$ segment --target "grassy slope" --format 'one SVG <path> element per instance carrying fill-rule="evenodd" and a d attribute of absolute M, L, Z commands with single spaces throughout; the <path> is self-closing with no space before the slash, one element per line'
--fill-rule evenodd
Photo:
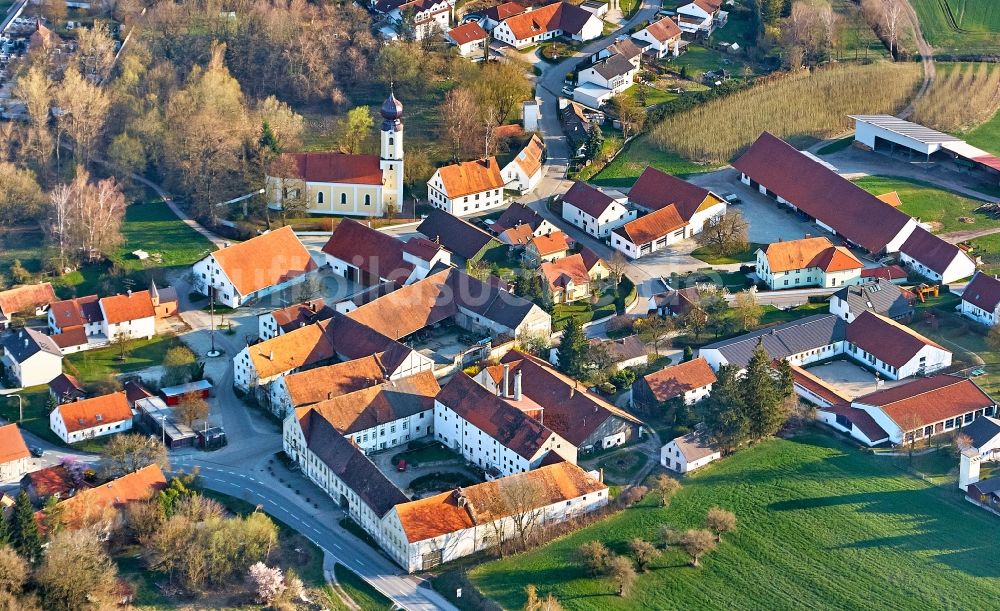
<path fill-rule="evenodd" d="M 1000 4 L 993 0 L 910 0 L 919 18 L 924 36 L 937 50 L 950 53 L 1000 53 Z"/>
<path fill-rule="evenodd" d="M 711 171 L 720 166 L 707 164 L 702 165 L 686 160 L 672 152 L 659 150 L 650 143 L 648 135 L 642 135 L 631 142 L 625 150 L 601 171 L 591 182 L 596 185 L 604 186 L 625 187 L 631 186 L 647 166 L 652 166 L 667 173 L 681 176 Z"/>
<path fill-rule="evenodd" d="M 992 119 L 982 124 L 968 132 L 962 135 L 969 144 L 980 148 L 995 155 L 1000 155 L 1000 111 L 994 115 Z"/>
<path fill-rule="evenodd" d="M 685 480 L 685 486 L 668 509 L 660 509 L 653 500 L 530 553 L 479 567 L 472 572 L 474 583 L 508 609 L 522 606 L 524 585 L 534 583 L 542 593 L 552 591 L 567 609 L 735 609 L 740 608 L 803 609 L 885 608 L 912 609 L 977 606 L 978 601 L 1000 597 L 1000 552 L 983 533 L 995 528 L 995 517 L 965 502 L 951 484 L 938 488 L 895 469 L 886 459 L 866 455 L 824 435 L 809 434 L 796 439 L 770 441 L 744 451 Z M 585 578 L 573 554 L 584 541 L 602 540 L 617 553 L 625 553 L 626 542 L 633 537 L 650 538 L 664 522 L 682 528 L 699 526 L 708 508 L 715 504 L 734 511 L 740 521 L 739 529 L 704 560 L 701 570 L 688 569 L 681 553 L 672 550 L 653 563 L 653 571 L 641 575 L 628 598 L 615 597 L 607 580 Z"/>
<path fill-rule="evenodd" d="M 942 232 L 987 228 L 1000 226 L 1000 221 L 972 211 L 984 203 L 945 191 L 923 182 L 899 178 L 892 178 L 876 176 L 870 176 L 855 180 L 856 184 L 873 194 L 878 195 L 893 191 L 898 193 L 903 204 L 901 209 L 909 215 L 918 217 L 922 220 L 940 223 L 940 227 L 935 231 Z M 976 220 L 973 224 L 959 221 L 959 217 L 968 217 Z"/>
<path fill-rule="evenodd" d="M 342 589 L 355 603 L 363 611 L 376 611 L 392 609 L 393 605 L 391 601 L 362 579 L 354 572 L 340 564 L 336 564 L 334 568 L 336 579 Z"/>
<path fill-rule="evenodd" d="M 83 384 L 92 383 L 104 379 L 107 375 L 125 373 L 161 365 L 168 349 L 180 343 L 174 336 L 156 336 L 151 339 L 135 340 L 132 344 L 125 363 L 118 360 L 121 348 L 114 346 L 75 353 L 67 356 L 65 360 L 65 370 L 76 375 Z"/>

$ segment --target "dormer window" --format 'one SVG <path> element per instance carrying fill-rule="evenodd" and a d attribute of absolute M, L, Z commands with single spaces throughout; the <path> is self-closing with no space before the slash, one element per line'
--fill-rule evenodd
<path fill-rule="evenodd" d="M 103 417 L 102 414 L 96 414 L 95 419 L 97 422 L 101 422 L 103 421 Z"/>

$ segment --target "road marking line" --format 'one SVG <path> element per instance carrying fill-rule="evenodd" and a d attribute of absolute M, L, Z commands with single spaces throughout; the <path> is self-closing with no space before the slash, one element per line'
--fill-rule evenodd
<path fill-rule="evenodd" d="M 343 548 L 338 544 L 334 542 L 335 543 L 332 543 L 334 547 L 335 547 L 339 550 L 343 550 Z"/>

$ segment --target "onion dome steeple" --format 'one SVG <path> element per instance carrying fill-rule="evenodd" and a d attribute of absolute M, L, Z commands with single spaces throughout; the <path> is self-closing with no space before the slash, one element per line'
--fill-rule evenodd
<path fill-rule="evenodd" d="M 401 121 L 403 113 L 403 104 L 396 98 L 395 98 L 392 85 L 390 85 L 390 96 L 385 100 L 380 109 L 380 113 L 384 120 L 383 125 L 383 130 L 388 130 L 401 125 Z"/>

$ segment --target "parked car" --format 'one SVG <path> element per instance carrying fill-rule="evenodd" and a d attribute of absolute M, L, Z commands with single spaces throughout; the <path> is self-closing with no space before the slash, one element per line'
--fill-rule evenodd
<path fill-rule="evenodd" d="M 568 97 L 572 98 L 574 90 L 573 86 L 567 85 L 562 88 L 562 94 Z"/>
<path fill-rule="evenodd" d="M 737 195 L 733 193 L 723 195 L 723 199 L 725 200 L 727 204 L 732 205 L 738 205 L 742 204 L 742 199 Z"/>
<path fill-rule="evenodd" d="M 30 451 L 31 455 L 35 457 L 42 457 L 44 454 L 44 449 L 38 446 L 31 446 Z"/>

